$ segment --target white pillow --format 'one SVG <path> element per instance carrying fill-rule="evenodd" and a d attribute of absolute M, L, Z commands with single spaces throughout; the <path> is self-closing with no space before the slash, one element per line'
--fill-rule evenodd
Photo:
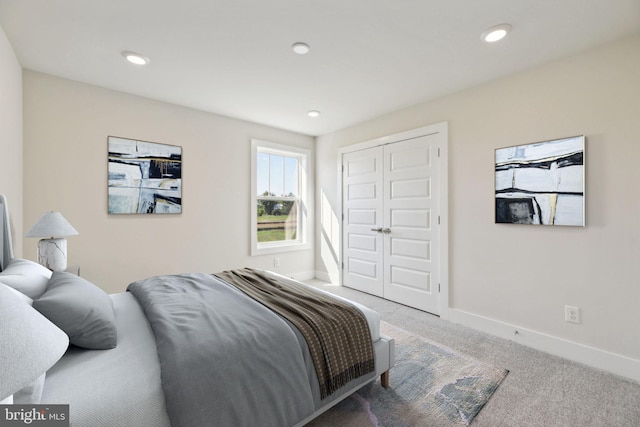
<path fill-rule="evenodd" d="M 14 393 L 13 398 L 13 404 L 40 404 L 43 392 L 46 374 L 46 373 L 40 376 L 32 383 L 26 386 L 20 390 Z"/>
<path fill-rule="evenodd" d="M 33 300 L 29 297 L 17 290 L 5 284 L 1 281 L 0 282 L 0 286 L 4 287 L 20 298 L 20 299 L 26 303 L 31 306 L 33 305 Z"/>
<path fill-rule="evenodd" d="M 14 393 L 13 398 L 13 404 L 40 404 L 42 395 L 46 373 L 38 377 L 34 382 L 29 384 L 20 390 Z M 7 289 L 17 296 L 23 301 L 32 307 L 33 300 L 15 289 L 0 282 L 0 287 Z"/>
<path fill-rule="evenodd" d="M 36 299 L 42 295 L 45 291 L 52 272 L 43 266 L 31 261 L 23 259 L 13 258 L 5 269 L 0 274 L 0 282 L 1 282 L 17 290 L 32 299 Z"/>

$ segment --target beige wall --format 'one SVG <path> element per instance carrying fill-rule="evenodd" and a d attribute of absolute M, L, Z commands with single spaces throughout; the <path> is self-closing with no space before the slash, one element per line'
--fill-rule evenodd
<path fill-rule="evenodd" d="M 22 81 L 22 69 L 9 42 L 2 28 L 0 26 L 0 193 L 5 194 L 8 200 L 10 211 L 14 251 L 16 256 L 21 256 L 22 252 L 23 202 L 23 155 L 22 151 L 23 145 Z"/>
<path fill-rule="evenodd" d="M 211 272 L 246 266 L 272 269 L 287 274 L 314 274 L 313 250 L 279 254 L 280 268 L 273 269 L 273 256 L 250 257 L 249 253 L 250 189 L 250 140 L 254 138 L 313 149 L 314 138 L 129 95 L 30 71 L 24 71 L 24 221 L 26 230 L 47 210 L 59 210 L 81 234 L 68 238 L 69 264 L 80 264 L 82 276 L 111 292 L 122 291 L 132 281 L 153 275 L 194 271 Z M 107 215 L 107 135 L 183 146 L 183 214 L 160 216 Z M 25 258 L 36 259 L 36 239 L 25 239 Z"/>
<path fill-rule="evenodd" d="M 640 360 L 640 193 L 637 188 L 640 176 L 640 37 L 635 37 L 434 101 L 422 104 L 316 139 L 316 198 L 320 223 L 317 228 L 316 265 L 319 275 L 335 275 L 338 270 L 331 247 L 336 245 L 328 237 L 338 200 L 337 151 L 340 147 L 444 121 L 449 122 L 449 283 L 451 312 L 470 313 L 478 319 L 487 319 L 536 331 L 538 337 L 549 336 L 576 343 Z M 502 147 L 523 144 L 579 134 L 586 134 L 586 228 L 494 225 L 494 149 Z M 583 323 L 577 325 L 564 322 L 564 305 L 580 306 Z"/>

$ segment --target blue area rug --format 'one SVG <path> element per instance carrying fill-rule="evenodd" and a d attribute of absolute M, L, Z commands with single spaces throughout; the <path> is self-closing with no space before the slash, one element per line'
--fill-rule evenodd
<path fill-rule="evenodd" d="M 307 426 L 311 427 L 329 426 L 334 427 L 386 427 L 449 426 L 468 425 L 484 406 L 506 376 L 507 370 L 494 367 L 429 340 L 415 335 L 386 323 L 382 322 L 381 332 L 396 339 L 396 364 L 391 370 L 389 389 L 382 388 L 379 381 L 364 387 L 353 395 L 342 401 Z"/>

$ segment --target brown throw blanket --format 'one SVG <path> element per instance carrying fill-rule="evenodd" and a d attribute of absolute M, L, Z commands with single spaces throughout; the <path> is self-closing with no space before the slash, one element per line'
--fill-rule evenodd
<path fill-rule="evenodd" d="M 307 342 L 320 385 L 321 398 L 323 399 L 353 379 L 371 372 L 375 369 L 373 348 L 369 328 L 364 315 L 355 307 L 298 283 L 257 270 L 245 268 L 214 274 L 220 279 L 236 287 L 250 297 L 282 316 L 299 329 Z"/>

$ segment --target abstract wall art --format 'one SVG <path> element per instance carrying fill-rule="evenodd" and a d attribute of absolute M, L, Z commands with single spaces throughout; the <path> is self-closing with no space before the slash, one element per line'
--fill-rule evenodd
<path fill-rule="evenodd" d="M 495 152 L 495 223 L 581 226 L 585 226 L 585 173 L 584 169 L 585 139 L 583 135 L 566 138 L 498 149 Z"/>
<path fill-rule="evenodd" d="M 110 136 L 108 140 L 108 214 L 180 214 L 182 210 L 182 183 L 181 179 L 182 167 L 182 147 Z"/>

